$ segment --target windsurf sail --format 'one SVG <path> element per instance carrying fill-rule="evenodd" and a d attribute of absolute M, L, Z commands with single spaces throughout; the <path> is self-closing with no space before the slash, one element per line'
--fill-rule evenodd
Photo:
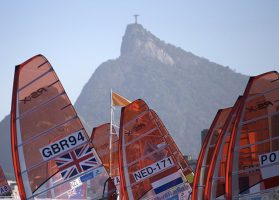
<path fill-rule="evenodd" d="M 276 72 L 269 72 L 258 76 L 251 77 L 249 81 L 243 96 L 243 101 L 240 106 L 240 109 L 235 128 L 232 134 L 232 138 L 230 142 L 230 148 L 228 156 L 228 160 L 226 174 L 226 196 L 228 199 L 251 198 L 262 198 L 274 189 L 279 187 L 279 74 Z"/>
<path fill-rule="evenodd" d="M 154 111 L 150 109 L 143 100 L 137 100 L 122 108 L 121 115 L 119 138 L 119 158 L 121 186 L 120 189 L 120 198 L 128 200 L 137 199 L 166 199 L 171 197 L 176 198 L 189 198 L 191 191 L 191 185 L 193 181 L 193 173 L 187 162 L 183 156 L 162 122 Z"/>
<path fill-rule="evenodd" d="M 103 168 L 99 159 L 95 151 L 89 143 L 89 138 L 81 122 L 64 89 L 51 65 L 43 55 L 38 55 L 15 67 L 15 71 L 12 102 L 11 117 L 12 150 L 14 169 L 20 195 L 21 199 L 46 198 L 72 198 L 70 197 L 85 199 L 88 195 L 92 199 L 96 199 L 102 196 L 104 182 L 108 176 Z"/>
<path fill-rule="evenodd" d="M 225 108 L 227 109 L 222 109 L 218 111 L 211 125 L 201 149 L 198 160 L 195 172 L 195 175 L 193 185 L 192 199 L 195 200 L 195 199 L 199 200 L 203 199 L 205 184 L 207 178 L 209 166 L 212 161 L 212 157 L 216 144 L 218 138 L 220 133 L 221 133 L 224 125 L 232 109 L 233 108 Z"/>
<path fill-rule="evenodd" d="M 209 165 L 208 172 L 206 178 L 205 186 L 203 195 L 203 199 L 224 199 L 225 189 L 225 173 L 227 160 L 228 148 L 231 137 L 231 133 L 233 129 L 236 119 L 237 113 L 239 109 L 239 106 L 242 100 L 242 97 L 239 97 L 235 103 L 228 116 L 225 122 L 221 131 L 218 135 L 215 145 L 213 153 L 211 157 L 211 161 Z"/>
<path fill-rule="evenodd" d="M 0 198 L 3 197 L 7 196 L 11 196 L 11 189 L 8 183 L 2 168 L 0 165 Z"/>
<path fill-rule="evenodd" d="M 119 174 L 118 149 L 118 136 L 115 132 L 115 130 L 112 126 L 112 135 L 110 132 L 110 123 L 106 123 L 106 124 L 101 125 L 93 129 L 91 137 L 91 141 L 103 164 L 103 165 L 107 171 L 111 171 L 110 176 L 112 179 L 115 186 L 110 188 L 109 189 L 110 193 L 115 193 L 116 186 L 119 190 L 120 179 Z M 112 147 L 110 151 L 109 145 L 110 137 L 112 137 Z M 112 158 L 112 161 L 109 160 Z"/>

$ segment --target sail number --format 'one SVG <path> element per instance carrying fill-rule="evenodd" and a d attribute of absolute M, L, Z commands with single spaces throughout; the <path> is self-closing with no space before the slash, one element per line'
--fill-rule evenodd
<path fill-rule="evenodd" d="M 143 180 L 149 177 L 154 175 L 155 174 L 164 170 L 174 165 L 174 163 L 171 157 L 166 157 L 168 158 L 165 158 L 144 168 L 140 170 L 137 171 L 133 174 L 134 176 L 135 181 L 138 182 Z"/>
<path fill-rule="evenodd" d="M 40 152 L 44 160 L 48 160 L 53 158 L 57 156 L 57 155 L 70 150 L 75 147 L 80 145 L 86 142 L 86 139 L 82 130 L 81 130 L 67 136 L 62 139 L 55 142 L 44 147 L 40 149 Z"/>

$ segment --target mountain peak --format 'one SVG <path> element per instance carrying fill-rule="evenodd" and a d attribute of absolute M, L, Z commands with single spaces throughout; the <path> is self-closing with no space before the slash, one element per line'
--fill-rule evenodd
<path fill-rule="evenodd" d="M 137 56 L 150 57 L 158 60 L 165 64 L 172 65 L 174 64 L 174 60 L 172 58 L 167 52 L 167 44 L 166 44 L 144 28 L 141 24 L 129 24 L 126 29 L 125 34 L 123 37 L 122 41 L 121 50 L 121 56 Z"/>

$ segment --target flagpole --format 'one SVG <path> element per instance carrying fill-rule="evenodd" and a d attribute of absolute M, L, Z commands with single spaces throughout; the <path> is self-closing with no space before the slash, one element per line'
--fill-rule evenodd
<path fill-rule="evenodd" d="M 109 142 L 109 150 L 110 154 L 109 169 L 109 174 L 111 177 L 112 171 L 112 119 L 113 115 L 112 100 L 112 90 L 111 88 L 110 95 L 110 127 Z"/>

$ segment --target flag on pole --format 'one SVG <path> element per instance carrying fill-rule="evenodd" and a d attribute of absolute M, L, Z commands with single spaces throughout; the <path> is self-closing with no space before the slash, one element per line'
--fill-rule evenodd
<path fill-rule="evenodd" d="M 114 92 L 112 92 L 112 106 L 125 106 L 131 103 L 131 101 L 130 101 L 118 94 Z"/>

